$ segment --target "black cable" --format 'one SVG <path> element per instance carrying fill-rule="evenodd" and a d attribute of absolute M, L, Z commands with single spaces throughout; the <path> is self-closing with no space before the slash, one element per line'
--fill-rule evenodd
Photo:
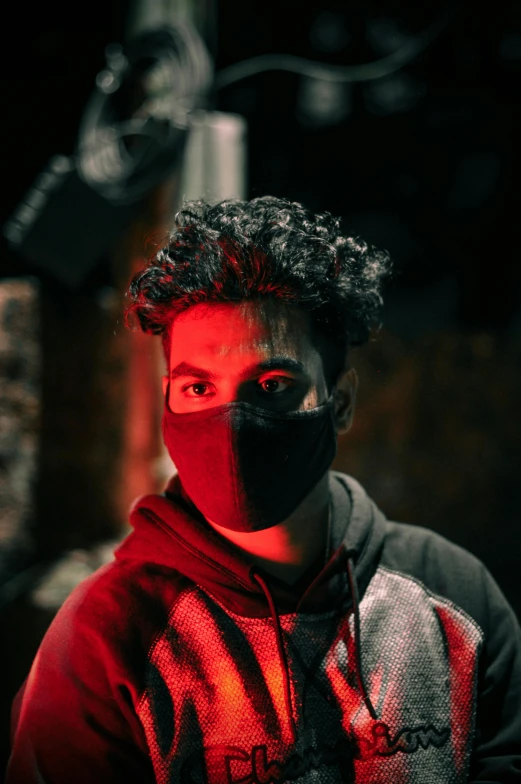
<path fill-rule="evenodd" d="M 444 11 L 433 24 L 428 27 L 422 35 L 409 41 L 392 54 L 369 63 L 345 66 L 336 66 L 318 62 L 287 54 L 276 54 L 262 55 L 234 64 L 223 69 L 216 74 L 214 85 L 216 90 L 220 90 L 240 80 L 262 72 L 277 70 L 286 71 L 325 81 L 340 82 L 363 82 L 378 79 L 396 72 L 414 60 L 446 28 L 458 8 L 454 6 Z"/>

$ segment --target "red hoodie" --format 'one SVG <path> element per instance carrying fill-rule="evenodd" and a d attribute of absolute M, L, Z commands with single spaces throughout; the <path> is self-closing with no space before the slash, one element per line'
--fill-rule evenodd
<path fill-rule="evenodd" d="M 12 704 L 12 750 L 6 784 L 275 784 L 297 780 L 300 784 L 373 783 L 459 784 L 465 782 L 521 782 L 521 633 L 514 614 L 484 566 L 469 553 L 424 528 L 388 521 L 353 477 L 330 470 L 332 502 L 332 556 L 324 569 L 317 565 L 292 587 L 256 568 L 242 552 L 217 534 L 187 498 L 176 475 L 163 494 L 139 498 L 130 514 L 133 531 L 117 548 L 114 560 L 80 584 L 65 601 L 45 635 L 28 676 Z"/>

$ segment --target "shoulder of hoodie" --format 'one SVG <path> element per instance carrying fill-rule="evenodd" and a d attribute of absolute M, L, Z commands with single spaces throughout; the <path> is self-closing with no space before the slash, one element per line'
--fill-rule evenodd
<path fill-rule="evenodd" d="M 450 603 L 473 619 L 487 638 L 500 615 L 515 627 L 518 623 L 514 613 L 491 574 L 481 560 L 464 548 L 452 542 L 440 534 L 421 526 L 386 520 L 386 531 L 383 550 L 378 564 L 385 569 L 401 575 L 406 579 L 411 579 L 424 588 L 426 600 L 433 596 Z"/>
<path fill-rule="evenodd" d="M 80 648 L 82 640 L 87 641 L 90 649 L 97 649 L 101 656 L 118 658 L 120 666 L 126 668 L 138 677 L 143 673 L 149 651 L 155 640 L 167 627 L 170 613 L 178 598 L 185 590 L 193 588 L 193 583 L 177 571 L 162 565 L 136 561 L 122 562 L 114 560 L 98 569 L 78 585 L 65 600 L 52 621 L 42 642 L 43 650 L 58 642 L 65 655 Z"/>

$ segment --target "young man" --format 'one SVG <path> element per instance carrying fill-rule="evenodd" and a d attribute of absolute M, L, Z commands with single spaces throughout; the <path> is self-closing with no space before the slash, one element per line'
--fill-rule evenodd
<path fill-rule="evenodd" d="M 134 531 L 118 546 L 114 561 L 83 582 L 64 603 L 44 638 L 27 679 L 15 700 L 8 784 L 274 784 L 292 781 L 305 783 L 456 784 L 463 782 L 521 783 L 521 639 L 515 616 L 485 567 L 470 554 L 424 528 L 388 521 L 354 477 L 330 470 L 338 436 L 351 428 L 358 378 L 348 359 L 348 346 L 364 343 L 380 306 L 382 281 L 391 269 L 387 255 L 343 234 L 331 215 L 312 215 L 295 203 L 266 196 L 249 202 L 190 203 L 178 215 L 168 243 L 132 282 L 130 313 L 136 314 L 144 331 L 163 334 L 167 365 L 162 435 L 178 471 L 162 494 L 139 498 L 130 514 Z"/>

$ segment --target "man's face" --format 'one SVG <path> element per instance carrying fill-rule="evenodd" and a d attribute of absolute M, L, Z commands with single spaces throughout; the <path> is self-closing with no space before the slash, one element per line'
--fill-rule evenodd
<path fill-rule="evenodd" d="M 293 307 L 267 300 L 262 302 L 245 301 L 238 303 L 196 305 L 177 316 L 171 328 L 170 377 L 170 409 L 176 413 L 190 413 L 237 401 L 243 401 L 275 412 L 286 412 L 313 408 L 325 402 L 328 395 L 321 356 L 311 341 L 309 317 L 306 312 Z M 163 377 L 163 389 L 166 394 L 168 376 Z"/>

